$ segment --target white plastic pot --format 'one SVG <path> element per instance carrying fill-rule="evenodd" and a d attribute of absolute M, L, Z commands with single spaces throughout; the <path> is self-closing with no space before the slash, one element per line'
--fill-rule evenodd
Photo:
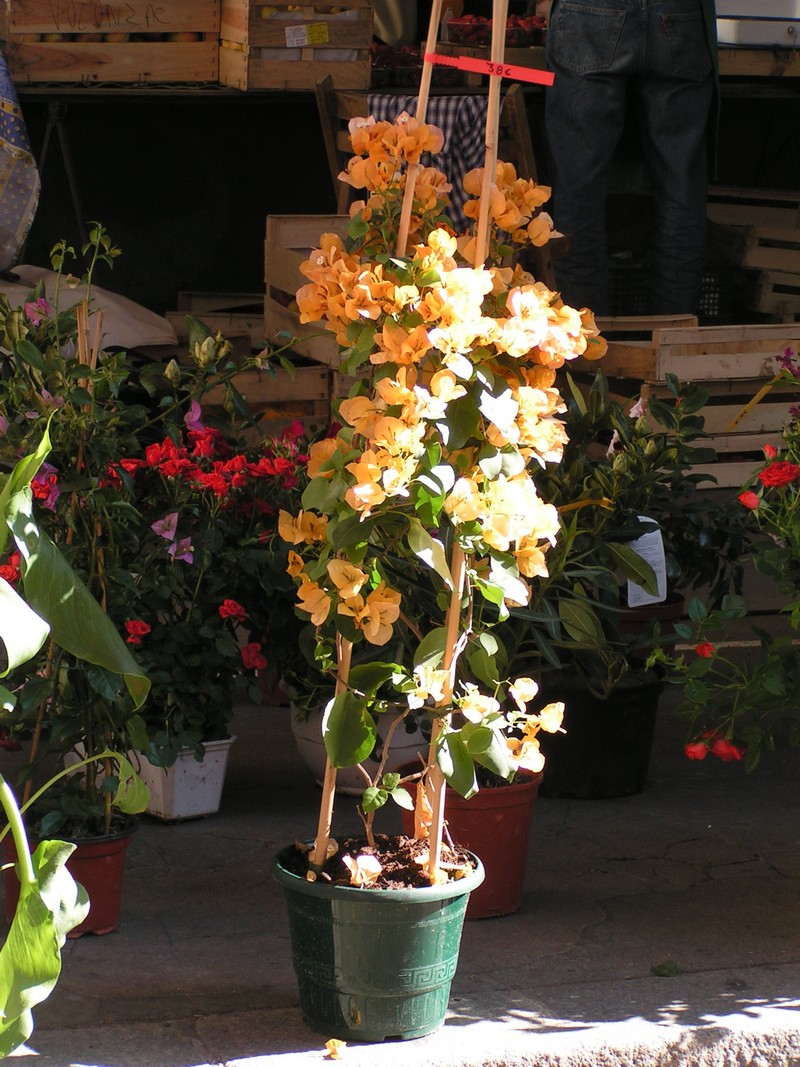
<path fill-rule="evenodd" d="M 326 754 L 321 732 L 322 711 L 313 711 L 307 716 L 292 704 L 291 709 L 291 724 L 300 757 L 321 786 L 325 771 Z M 417 753 L 427 754 L 427 743 L 419 730 L 409 733 L 400 725 L 393 734 L 385 771 L 398 771 L 402 765 L 417 762 Z M 366 780 L 357 767 L 342 768 L 337 771 L 336 786 L 337 792 L 349 795 L 361 796 L 367 784 Z M 393 717 L 390 712 L 379 716 L 379 730 L 384 739 Z M 377 760 L 369 758 L 362 764 L 371 776 L 378 768 Z"/>
<path fill-rule="evenodd" d="M 173 766 L 166 769 L 152 765 L 144 756 L 140 757 L 141 763 L 140 776 L 148 787 L 150 795 L 146 813 L 167 821 L 178 821 L 211 815 L 219 810 L 230 748 L 236 737 L 232 736 L 227 739 L 204 743 L 205 756 L 202 761 L 197 761 L 192 750 L 182 750 Z"/>

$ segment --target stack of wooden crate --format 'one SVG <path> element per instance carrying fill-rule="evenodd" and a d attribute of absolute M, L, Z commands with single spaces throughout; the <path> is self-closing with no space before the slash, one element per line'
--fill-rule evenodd
<path fill-rule="evenodd" d="M 717 252 L 744 270 L 747 281 L 744 300 L 745 307 L 783 322 L 800 321 L 800 192 L 792 192 L 716 187 L 711 189 L 708 200 L 708 216 L 712 224 L 712 242 Z"/>
<path fill-rule="evenodd" d="M 373 0 L 341 0 L 335 5 L 304 1 L 297 3 L 263 3 L 258 0 L 222 0 L 220 44 L 220 80 L 224 85 L 241 90 L 254 89 L 312 90 L 317 81 L 330 74 L 338 88 L 365 89 L 370 86 Z"/>
<path fill-rule="evenodd" d="M 101 3 L 88 3 L 71 0 L 0 0 L 0 40 L 13 81 L 20 85 L 45 83 L 90 85 L 107 84 L 218 83 L 220 0 L 166 0 L 158 4 L 144 0 L 111 0 Z"/>
<path fill-rule="evenodd" d="M 616 391 L 631 396 L 665 399 L 671 396 L 665 382 L 668 374 L 682 382 L 701 383 L 710 396 L 701 413 L 709 439 L 702 444 L 717 451 L 716 462 L 694 468 L 693 473 L 707 475 L 710 486 L 739 487 L 763 459 L 765 445 L 781 445 L 780 430 L 788 418 L 790 406 L 800 403 L 800 383 L 768 387 L 780 369 L 775 359 L 787 350 L 800 351 L 800 324 L 766 324 L 725 326 L 676 326 L 668 319 L 599 322 L 603 331 L 612 331 L 607 355 L 598 362 L 573 361 L 568 369 L 593 375 L 601 367 Z M 643 339 L 625 340 L 626 331 Z M 750 404 L 763 391 L 758 403 Z"/>

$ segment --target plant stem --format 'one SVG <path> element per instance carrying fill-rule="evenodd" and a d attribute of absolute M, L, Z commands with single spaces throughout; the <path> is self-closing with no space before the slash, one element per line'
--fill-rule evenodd
<path fill-rule="evenodd" d="M 317 834 L 309 862 L 308 878 L 313 881 L 322 868 L 326 859 L 328 844 L 330 837 L 335 795 L 336 769 L 327 756 L 322 791 Z M 335 691 L 335 697 L 347 690 L 353 644 L 337 633 L 337 675 Z"/>

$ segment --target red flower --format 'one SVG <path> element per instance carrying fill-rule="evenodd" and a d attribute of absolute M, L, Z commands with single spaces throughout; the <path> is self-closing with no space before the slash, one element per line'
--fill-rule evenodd
<path fill-rule="evenodd" d="M 267 660 L 261 653 L 261 643 L 253 642 L 241 647 L 240 652 L 243 665 L 246 669 L 263 670 L 267 667 Z"/>
<path fill-rule="evenodd" d="M 767 486 L 778 487 L 784 486 L 792 483 L 800 479 L 800 467 L 787 461 L 775 461 L 768 466 L 759 474 L 759 478 L 763 485 Z"/>
<path fill-rule="evenodd" d="M 736 744 L 721 737 L 717 737 L 710 743 L 710 750 L 712 754 L 721 760 L 726 762 L 733 761 L 741 761 L 744 757 L 747 750 L 743 747 Z"/>
<path fill-rule="evenodd" d="M 684 751 L 686 756 L 692 760 L 701 760 L 705 759 L 708 753 L 708 744 L 701 740 L 686 744 Z"/>
<path fill-rule="evenodd" d="M 21 575 L 20 570 L 21 554 L 17 551 L 10 553 L 7 564 L 0 565 L 0 576 L 11 585 L 15 585 L 19 580 Z"/>
<path fill-rule="evenodd" d="M 763 446 L 763 450 L 764 454 L 767 459 L 776 459 L 778 455 L 778 450 L 772 445 L 767 444 Z"/>
<path fill-rule="evenodd" d="M 227 618 L 231 618 L 237 621 L 244 621 L 248 616 L 247 612 L 241 604 L 232 599 L 227 599 L 219 606 L 218 613 L 223 619 Z"/>
<path fill-rule="evenodd" d="M 759 507 L 760 499 L 756 493 L 750 490 L 747 490 L 738 495 L 738 500 L 743 506 L 749 510 L 755 510 Z"/>
<path fill-rule="evenodd" d="M 704 658 L 708 658 L 712 657 L 715 651 L 714 645 L 709 642 L 702 642 L 695 646 L 695 651 L 697 655 Z"/>
<path fill-rule="evenodd" d="M 151 632 L 151 626 L 143 621 L 138 619 L 125 621 L 125 628 L 128 634 L 127 643 L 134 645 L 141 645 L 141 638 Z"/>

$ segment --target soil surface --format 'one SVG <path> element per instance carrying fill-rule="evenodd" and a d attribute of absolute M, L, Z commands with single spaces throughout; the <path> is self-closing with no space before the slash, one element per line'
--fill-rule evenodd
<path fill-rule="evenodd" d="M 319 877 L 330 883 L 338 885 L 353 885 L 351 871 L 344 861 L 344 857 L 375 857 L 381 865 L 381 872 L 375 881 L 362 887 L 380 889 L 419 888 L 429 886 L 425 865 L 429 848 L 425 841 L 403 836 L 376 835 L 374 847 L 368 845 L 364 837 L 344 838 L 338 842 L 338 851 L 327 860 Z M 464 871 L 470 872 L 475 868 L 470 854 L 464 850 L 443 843 L 441 853 L 441 869 L 452 878 L 463 876 Z M 286 859 L 286 869 L 304 878 L 308 868 L 309 851 L 298 843 Z"/>

